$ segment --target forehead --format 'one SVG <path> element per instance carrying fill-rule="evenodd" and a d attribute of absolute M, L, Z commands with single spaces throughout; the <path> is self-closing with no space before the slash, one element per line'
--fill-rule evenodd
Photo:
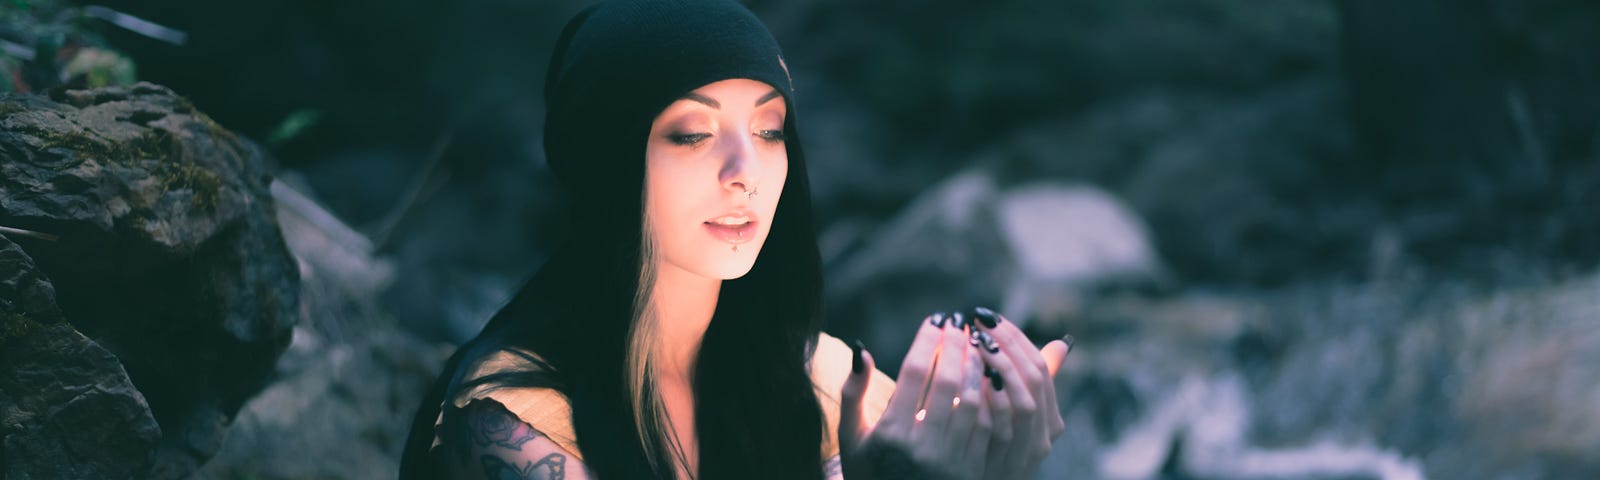
<path fill-rule="evenodd" d="M 680 100 L 694 100 L 700 103 L 708 103 L 715 108 L 725 108 L 729 103 L 739 106 L 780 106 L 784 104 L 781 91 L 764 82 L 748 79 L 727 79 L 701 86 L 684 95 Z"/>

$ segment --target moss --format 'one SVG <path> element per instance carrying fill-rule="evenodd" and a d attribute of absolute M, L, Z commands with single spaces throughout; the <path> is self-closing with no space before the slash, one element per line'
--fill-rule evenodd
<path fill-rule="evenodd" d="M 36 129 L 29 132 L 40 138 L 43 143 L 43 149 L 62 148 L 88 155 L 108 159 L 120 158 L 123 152 L 119 145 L 93 137 L 89 134 L 74 132 L 57 132 L 41 129 Z"/>
<path fill-rule="evenodd" d="M 174 102 L 174 111 L 181 113 L 193 115 L 197 113 L 197 110 L 193 102 L 185 96 L 179 95 Z"/>
<path fill-rule="evenodd" d="M 232 144 L 237 144 L 238 140 L 234 133 L 220 125 L 207 115 L 201 112 L 195 111 L 193 113 L 194 118 L 202 123 L 206 128 L 211 137 L 224 140 Z"/>
<path fill-rule="evenodd" d="M 0 313 L 0 344 L 8 343 L 12 340 L 25 337 L 44 329 L 46 326 L 20 313 Z"/>
<path fill-rule="evenodd" d="M 126 147 L 131 155 L 137 159 L 157 158 L 164 159 L 173 155 L 177 148 L 177 144 L 171 133 L 164 130 L 151 128 L 144 131 L 137 137 L 127 143 Z"/>
<path fill-rule="evenodd" d="M 28 110 L 29 109 L 18 102 L 12 102 L 0 101 L 0 118 L 8 117 L 10 114 Z"/>
<path fill-rule="evenodd" d="M 162 195 L 169 191 L 187 189 L 191 191 L 191 207 L 208 211 L 214 211 L 220 201 L 221 179 L 215 173 L 193 162 L 184 162 L 176 164 L 167 164 L 160 174 Z"/>

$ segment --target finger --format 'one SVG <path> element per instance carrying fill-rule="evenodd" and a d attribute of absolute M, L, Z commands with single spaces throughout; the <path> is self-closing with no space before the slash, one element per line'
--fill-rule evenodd
<path fill-rule="evenodd" d="M 1000 374 L 996 372 L 991 375 L 990 388 L 985 389 L 987 405 L 993 419 L 993 426 L 987 447 L 985 479 L 1009 478 L 1006 466 L 1010 463 L 1006 459 L 1012 448 L 1014 418 L 1012 412 L 1010 396 L 1004 389 Z M 991 365 L 988 371 L 993 372 Z"/>
<path fill-rule="evenodd" d="M 1002 315 L 983 309 L 978 312 L 995 320 L 984 324 L 994 324 L 995 328 L 989 330 L 998 341 L 1005 342 L 1003 348 L 1007 357 L 1017 364 L 1019 373 L 1032 397 L 1034 413 L 1024 414 L 1022 406 L 1013 406 L 1018 413 L 1018 431 L 1013 433 L 1020 446 L 1025 438 L 1038 438 L 1042 441 L 1048 442 L 1059 436 L 1064 430 L 1064 423 L 1061 417 L 1055 390 L 1054 376 L 1059 370 L 1067 344 L 1060 341 L 1050 342 L 1042 351 L 1033 349 L 1031 340 L 1017 328 L 1015 323 L 1008 320 Z M 1011 348 L 1017 343 L 1026 343 L 1027 348 Z"/>
<path fill-rule="evenodd" d="M 925 419 L 918 424 L 931 432 L 943 432 L 947 430 L 947 424 L 954 406 L 952 400 L 959 394 L 965 380 L 967 335 L 958 323 L 965 325 L 959 313 L 953 313 L 943 329 L 940 339 L 941 350 L 923 404 Z"/>
<path fill-rule="evenodd" d="M 968 465 L 973 476 L 979 475 L 983 473 L 993 422 L 993 418 L 985 401 L 985 390 L 989 389 L 989 378 L 983 375 L 984 366 L 975 346 L 967 346 L 964 364 L 966 374 L 958 403 L 953 410 L 948 437 L 957 442 L 954 446 L 960 448 L 955 457 L 965 459 L 964 463 Z"/>
<path fill-rule="evenodd" d="M 1048 366 L 1052 366 L 1047 387 L 1044 391 L 1045 397 L 1048 404 L 1045 410 L 1049 427 L 1048 431 L 1049 439 L 1056 439 L 1064 430 L 1064 421 L 1060 413 L 1057 398 L 1056 386 L 1059 384 L 1056 380 L 1062 364 L 1070 353 L 1074 338 L 1070 335 L 1066 335 L 1061 340 L 1053 341 L 1045 346 L 1041 353 Z"/>
<path fill-rule="evenodd" d="M 1026 369 L 1031 368 L 1032 372 L 1024 370 L 1024 376 L 1030 379 L 1034 377 L 1046 375 L 1048 371 L 1046 363 L 1039 355 L 1032 341 L 1012 322 L 1002 315 L 994 314 L 996 326 L 987 330 L 997 342 L 1004 346 L 1020 347 L 1025 345 L 1029 348 L 1013 348 L 1005 349 L 1015 364 L 1020 368 Z"/>
<path fill-rule="evenodd" d="M 979 348 L 980 355 L 995 373 L 992 382 L 994 389 L 990 409 L 997 414 L 988 459 L 991 463 L 988 478 L 1009 478 L 1012 473 L 1009 468 L 1021 461 L 1019 454 L 1025 451 L 1033 439 L 1043 437 L 1037 397 L 1010 356 L 1002 350 L 1033 350 L 1032 344 L 1014 345 L 996 345 L 997 341 L 987 340 L 993 348 Z M 979 336 L 980 345 L 985 340 L 986 336 Z"/>
<path fill-rule="evenodd" d="M 1041 357 L 1047 367 L 1049 376 L 1055 377 L 1065 360 L 1071 349 L 1074 338 L 1070 335 L 1066 335 L 1061 340 L 1053 341 L 1046 345 L 1041 351 Z"/>
<path fill-rule="evenodd" d="M 875 365 L 869 353 L 865 351 L 860 341 L 856 340 L 851 344 L 852 352 L 852 371 L 846 378 L 840 390 L 840 401 L 839 423 L 836 427 L 838 437 L 836 440 L 842 452 L 853 452 L 869 430 L 862 419 L 863 399 L 871 378 Z"/>
<path fill-rule="evenodd" d="M 891 425 L 910 425 L 919 408 L 934 366 L 936 350 L 942 338 L 945 317 L 943 313 L 936 313 L 924 318 L 902 363 L 896 384 L 883 416 L 883 421 L 889 421 Z"/>
<path fill-rule="evenodd" d="M 1015 432 L 1031 423 L 1032 419 L 1026 418 L 1036 410 L 1036 400 L 1021 377 L 1020 373 L 1008 355 L 1000 352 L 1000 345 L 993 350 L 978 348 L 981 358 L 993 373 L 990 378 L 993 401 L 990 406 L 995 413 L 994 439 L 1010 443 Z"/>

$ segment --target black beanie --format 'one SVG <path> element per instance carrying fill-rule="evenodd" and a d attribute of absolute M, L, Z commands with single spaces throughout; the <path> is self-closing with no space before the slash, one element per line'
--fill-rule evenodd
<path fill-rule="evenodd" d="M 799 143 L 794 131 L 793 85 L 776 40 L 754 14 L 733 0 L 613 0 L 594 5 L 577 14 L 564 28 L 553 51 L 545 88 L 547 111 L 544 144 L 547 162 L 561 182 L 571 189 L 608 188 L 608 177 L 620 169 L 642 168 L 649 126 L 656 115 L 683 95 L 706 84 L 728 79 L 749 79 L 768 83 L 784 95 L 790 114 L 784 126 L 791 159 L 799 159 Z M 637 162 L 637 167 L 616 162 Z"/>

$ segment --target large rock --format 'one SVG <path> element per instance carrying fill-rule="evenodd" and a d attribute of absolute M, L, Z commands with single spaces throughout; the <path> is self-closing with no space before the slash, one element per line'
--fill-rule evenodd
<path fill-rule="evenodd" d="M 38 271 L 30 257 L 17 245 L 0 234 L 0 315 L 11 315 L 16 318 L 25 317 L 37 323 L 59 323 L 62 319 L 61 312 L 55 301 L 54 287 L 44 275 Z M 7 336 L 0 332 L 0 337 Z"/>
<path fill-rule="evenodd" d="M 144 478 L 153 461 L 162 434 L 144 398 L 133 385 L 115 356 L 66 324 L 41 325 L 27 335 L 7 340 L 0 352 L 0 454 L 5 456 L 0 471 L 7 479 L 100 478 L 111 479 Z"/>
<path fill-rule="evenodd" d="M 63 316 L 82 332 L 116 355 L 148 402 L 164 434 L 150 477 L 184 477 L 217 451 L 231 416 L 270 380 L 277 357 L 286 346 L 297 317 L 298 275 L 275 222 L 269 188 L 268 159 L 262 149 L 222 128 L 187 101 L 164 87 L 143 83 L 132 86 L 89 90 L 52 90 L 48 96 L 0 96 L 0 224 L 60 236 L 55 242 L 31 240 L 22 244 L 54 284 Z"/>
<path fill-rule="evenodd" d="M 141 393 L 135 389 L 116 357 L 63 322 L 50 284 L 17 245 L 0 235 L 0 477 L 19 480 L 34 478 L 134 478 L 143 474 L 150 465 L 161 433 Z"/>

